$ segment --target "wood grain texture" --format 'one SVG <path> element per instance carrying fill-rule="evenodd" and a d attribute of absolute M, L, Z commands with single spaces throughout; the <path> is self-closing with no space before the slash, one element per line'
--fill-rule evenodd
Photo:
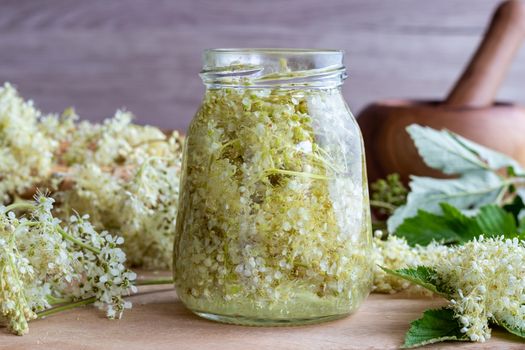
<path fill-rule="evenodd" d="M 410 321 L 419 318 L 425 309 L 442 306 L 443 300 L 439 298 L 409 298 L 406 294 L 388 295 L 373 294 L 354 315 L 344 319 L 323 324 L 297 327 L 248 327 L 219 324 L 199 318 L 184 308 L 173 290 L 168 287 L 158 286 L 154 287 L 141 287 L 141 294 L 131 298 L 134 304 L 133 309 L 125 313 L 124 318 L 118 321 L 104 319 L 100 312 L 90 307 L 70 311 L 30 323 L 30 333 L 22 338 L 7 334 L 0 328 L 0 350 L 48 349 L 57 350 L 81 349 L 86 350 L 139 350 L 150 349 L 161 350 L 210 349 L 221 350 L 294 349 L 309 350 L 330 349 L 336 350 L 367 349 L 397 349 L 402 343 Z M 492 339 L 483 344 L 463 343 L 444 343 L 427 347 L 424 349 L 523 349 L 524 343 L 516 337 L 495 329 Z"/>
<path fill-rule="evenodd" d="M 371 101 L 386 97 L 443 98 L 476 47 L 497 0 L 444 0 L 438 1 L 402 0 L 333 0 L 322 2 L 314 0 L 263 1 L 249 0 L 155 0 L 93 0 L 87 1 L 55 0 L 1 0 L 0 8 L 0 81 L 8 80 L 17 85 L 24 96 L 31 97 L 44 111 L 58 111 L 73 104 L 82 117 L 99 120 L 112 114 L 117 107 L 125 106 L 136 114 L 139 122 L 155 124 L 167 128 L 185 129 L 201 99 L 203 88 L 197 74 L 201 67 L 200 56 L 203 49 L 209 47 L 319 47 L 342 48 L 346 50 L 350 77 L 344 89 L 347 100 L 355 113 Z M 522 49 L 500 94 L 501 98 L 525 102 L 525 97 L 521 85 L 525 78 L 525 53 Z"/>

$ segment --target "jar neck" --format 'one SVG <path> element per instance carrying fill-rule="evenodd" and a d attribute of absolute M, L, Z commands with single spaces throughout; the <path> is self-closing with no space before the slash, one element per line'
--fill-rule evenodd
<path fill-rule="evenodd" d="M 343 56 L 342 51 L 326 50 L 268 49 L 218 49 L 204 51 L 204 67 L 200 75 L 207 88 L 251 88 L 258 89 L 262 88 L 303 89 L 326 89 L 340 87 L 347 76 L 345 67 L 342 62 Z"/>

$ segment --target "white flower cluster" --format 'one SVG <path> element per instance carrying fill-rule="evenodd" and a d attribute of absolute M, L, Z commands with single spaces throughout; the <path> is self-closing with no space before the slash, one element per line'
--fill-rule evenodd
<path fill-rule="evenodd" d="M 53 154 L 59 146 L 57 141 L 47 137 L 39 128 L 38 120 L 42 114 L 34 106 L 32 101 L 24 101 L 11 84 L 6 83 L 0 90 L 0 203 L 9 201 L 14 193 L 22 193 L 29 189 L 35 184 L 44 179 L 51 170 Z"/>
<path fill-rule="evenodd" d="M 70 166 L 74 164 L 95 164 L 102 167 L 114 167 L 118 165 L 129 165 L 139 163 L 152 156 L 171 156 L 168 137 L 159 129 L 155 127 L 132 124 L 133 115 L 129 112 L 117 110 L 113 118 L 107 119 L 98 125 L 87 121 L 75 123 L 78 117 L 74 112 L 70 112 L 57 123 L 50 118 L 43 120 L 41 127 L 48 130 L 57 129 L 62 130 L 59 137 L 64 147 L 60 157 L 60 163 Z"/>
<path fill-rule="evenodd" d="M 65 306 L 69 303 L 81 300 L 89 302 L 91 298 L 98 308 L 105 309 L 109 318 L 120 317 L 124 309 L 131 307 L 130 303 L 123 300 L 123 295 L 128 295 L 137 289 L 132 285 L 137 275 L 124 267 L 125 255 L 119 247 L 124 242 L 121 237 L 110 235 L 106 232 L 96 232 L 85 217 L 72 217 L 63 228 L 60 221 L 52 215 L 53 199 L 39 194 L 34 202 L 17 202 L 9 206 L 0 206 L 0 317 L 6 320 L 9 328 L 15 334 L 25 334 L 28 330 L 28 321 L 35 318 L 39 312 L 45 312 L 57 305 Z M 27 215 L 16 216 L 15 211 Z"/>
<path fill-rule="evenodd" d="M 34 107 L 32 101 L 25 101 L 10 84 L 6 83 L 0 90 L 0 187 L 0 203 L 9 204 L 15 197 L 29 195 L 36 187 L 52 189 L 58 204 L 54 212 L 64 221 L 76 212 L 90 215 L 90 221 L 97 230 L 109 230 L 126 238 L 123 247 L 131 264 L 147 268 L 167 268 L 171 266 L 174 229 L 177 211 L 179 184 L 183 138 L 176 132 L 168 136 L 158 128 L 132 124 L 132 114 L 119 110 L 114 117 L 97 124 L 84 121 L 80 122 L 73 109 L 68 109 L 61 115 L 44 115 Z"/>
<path fill-rule="evenodd" d="M 82 242 L 95 248 L 84 252 L 76 252 L 76 260 L 74 265 L 77 275 L 84 274 L 81 283 L 68 285 L 66 290 L 76 297 L 82 299 L 94 294 L 96 300 L 95 305 L 102 309 L 106 309 L 108 318 L 120 318 L 124 309 L 131 308 L 131 302 L 123 300 L 123 296 L 138 291 L 132 283 L 136 278 L 136 274 L 125 267 L 126 256 L 119 246 L 125 242 L 121 236 L 113 236 L 105 231 L 98 233 L 88 220 L 90 216 L 86 215 L 81 217 L 72 216 L 67 228 L 71 235 Z M 75 242 L 67 241 L 68 246 L 74 246 Z"/>
<path fill-rule="evenodd" d="M 66 189 L 58 189 L 54 195 L 62 204 L 57 211 L 60 217 L 68 217 L 77 212 L 90 215 L 90 222 L 98 229 L 108 228 L 125 239 L 124 248 L 130 265 L 148 268 L 166 269 L 171 267 L 173 239 L 177 214 L 181 157 L 155 157 L 147 159 L 129 171 L 125 178 L 118 174 L 105 172 L 99 165 L 90 163 L 74 166 L 68 176 L 74 179 L 73 187 Z M 180 147 L 180 142 L 173 141 L 173 147 Z M 179 136 L 174 133 L 173 140 Z"/>
<path fill-rule="evenodd" d="M 525 243 L 517 239 L 493 238 L 479 238 L 458 246 L 446 246 L 436 243 L 425 246 L 410 247 L 403 238 L 389 236 L 387 240 L 374 239 L 375 259 L 377 264 L 393 270 L 421 265 L 431 267 L 436 273 L 441 285 L 451 293 L 450 305 L 462 327 L 461 332 L 467 335 L 470 340 L 482 342 L 490 338 L 491 331 L 489 327 L 490 323 L 495 323 L 519 333 L 525 329 L 525 250 Z M 377 266 L 374 275 L 374 287 L 376 291 L 392 293 L 408 288 L 411 284 L 397 277 L 387 274 Z"/>
<path fill-rule="evenodd" d="M 71 167 L 67 174 L 54 174 L 55 196 L 61 204 L 57 211 L 61 218 L 66 218 L 76 212 L 90 215 L 90 222 L 99 230 L 109 229 L 125 238 L 123 248 L 127 255 L 130 265 L 151 269 L 162 269 L 171 268 L 173 240 L 177 211 L 183 139 L 176 131 L 168 137 L 157 128 L 139 126 L 131 124 L 131 114 L 118 111 L 115 117 L 98 126 L 85 122 L 79 123 L 74 138 L 65 140 L 66 151 L 59 157 Z M 71 186 L 61 186 L 67 180 L 71 180 Z"/>
<path fill-rule="evenodd" d="M 26 289 L 26 284 L 33 279 L 33 271 L 28 261 L 17 249 L 15 242 L 15 226 L 11 225 L 12 218 L 7 219 L 0 209 L 0 301 L 0 319 L 6 319 L 8 328 L 16 334 L 23 334 L 28 328 L 27 322 L 32 319 L 36 318 L 36 315 L 30 307 L 29 302 L 25 295 Z"/>
<path fill-rule="evenodd" d="M 419 265 L 433 266 L 446 256 L 448 249 L 446 246 L 436 243 L 432 243 L 427 246 L 419 246 L 413 247 L 409 246 L 405 239 L 390 234 L 386 240 L 382 240 L 383 232 L 378 230 L 374 234 L 373 244 L 374 248 L 373 253 L 375 261 L 373 291 L 375 292 L 392 294 L 409 288 L 413 292 L 427 294 L 426 290 L 414 285 L 403 279 L 392 275 L 385 272 L 380 266 L 394 270 L 411 267 L 415 267 Z"/>
<path fill-rule="evenodd" d="M 467 335 L 472 341 L 478 341 L 482 342 L 490 338 L 489 322 L 500 324 L 506 328 L 523 331 L 525 327 L 525 243 L 517 239 L 491 238 L 480 237 L 463 245 L 449 248 L 447 258 L 432 266 L 436 271 L 443 282 L 454 291 L 451 300 L 451 306 L 463 327 L 461 331 Z"/>

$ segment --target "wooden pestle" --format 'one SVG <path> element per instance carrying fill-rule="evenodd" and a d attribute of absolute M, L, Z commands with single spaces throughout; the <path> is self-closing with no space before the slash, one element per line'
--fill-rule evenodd
<path fill-rule="evenodd" d="M 482 41 L 467 67 L 449 94 L 444 103 L 451 107 L 487 107 L 493 104 L 496 95 L 517 51 L 520 47 L 525 35 L 525 4 L 519 0 L 509 0 L 502 3 L 495 12 L 490 25 Z"/>
<path fill-rule="evenodd" d="M 499 5 L 495 13 L 482 41 L 467 67 L 445 101 L 386 100 L 370 104 L 359 115 L 357 120 L 361 128 L 364 140 L 369 180 L 373 181 L 396 171 L 406 183 L 410 175 L 429 176 L 443 176 L 440 172 L 427 167 L 420 158 L 414 145 L 406 130 L 407 126 L 414 123 L 438 129 L 448 129 L 476 142 L 509 155 L 525 165 L 525 108 L 509 103 L 494 103 L 495 96 L 518 49 L 525 36 L 525 2 L 517 0 L 508 0 Z"/>

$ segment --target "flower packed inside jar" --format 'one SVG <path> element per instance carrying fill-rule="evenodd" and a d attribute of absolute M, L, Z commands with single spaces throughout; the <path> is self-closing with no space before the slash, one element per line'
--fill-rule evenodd
<path fill-rule="evenodd" d="M 272 89 L 223 88 L 208 90 L 188 133 L 182 179 L 174 254 L 174 276 L 179 297 L 194 312 L 256 319 L 285 320 L 344 316 L 356 309 L 369 292 L 372 278 L 371 241 L 368 198 L 359 130 L 349 119 L 349 112 L 338 89 Z"/>

